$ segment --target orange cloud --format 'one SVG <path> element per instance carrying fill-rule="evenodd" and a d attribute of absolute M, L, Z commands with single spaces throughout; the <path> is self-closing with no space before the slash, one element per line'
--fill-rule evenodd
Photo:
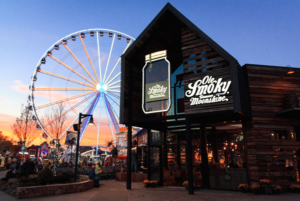
<path fill-rule="evenodd" d="M 14 80 L 14 84 L 15 83 L 19 84 L 23 82 L 19 80 Z"/>
<path fill-rule="evenodd" d="M 35 96 L 39 96 L 50 100 L 53 101 L 61 100 L 62 99 L 67 98 L 65 94 L 65 93 L 55 91 L 51 91 L 51 96 L 50 98 L 49 91 L 35 91 L 34 94 Z M 24 94 L 30 94 L 29 86 L 22 84 L 18 84 L 20 85 L 14 85 L 10 87 L 13 88 L 13 89 Z M 78 99 L 73 99 L 68 102 L 72 105 L 77 105 L 75 104 L 79 103 Z"/>
<path fill-rule="evenodd" d="M 0 98 L 0 101 L 6 102 L 4 99 Z"/>

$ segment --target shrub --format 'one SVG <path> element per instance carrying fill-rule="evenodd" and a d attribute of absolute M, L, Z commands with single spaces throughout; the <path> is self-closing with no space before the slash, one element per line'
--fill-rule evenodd
<path fill-rule="evenodd" d="M 151 182 L 152 181 L 146 180 L 145 179 L 142 183 L 144 187 L 148 188 L 150 186 Z"/>
<path fill-rule="evenodd" d="M 272 191 L 274 194 L 278 194 L 278 193 L 282 192 L 282 187 L 278 185 L 272 185 Z"/>
<path fill-rule="evenodd" d="M 247 184 L 240 184 L 238 187 L 238 189 L 242 192 L 248 192 L 249 190 L 249 185 Z"/>
<path fill-rule="evenodd" d="M 21 168 L 21 175 L 24 176 L 28 177 L 29 175 L 34 174 L 35 174 L 35 165 L 33 161 L 28 160 L 21 166 L 20 170 Z"/>
<path fill-rule="evenodd" d="M 251 190 L 259 190 L 261 188 L 260 184 L 256 183 L 254 185 L 253 183 L 250 187 Z"/>
<path fill-rule="evenodd" d="M 38 174 L 38 182 L 40 185 L 44 185 L 48 182 L 46 181 L 53 178 L 53 173 L 49 168 L 48 166 L 46 167 L 41 171 Z"/>
<path fill-rule="evenodd" d="M 261 179 L 260 182 L 261 185 L 271 185 L 271 180 L 267 179 Z"/>
<path fill-rule="evenodd" d="M 300 185 L 298 184 L 291 184 L 290 188 L 293 192 L 298 193 L 300 193 Z"/>

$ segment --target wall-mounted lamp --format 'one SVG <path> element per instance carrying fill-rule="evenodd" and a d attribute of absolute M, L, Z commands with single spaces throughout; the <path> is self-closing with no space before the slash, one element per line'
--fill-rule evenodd
<path fill-rule="evenodd" d="M 288 68 L 287 74 L 293 74 L 294 72 L 291 68 L 291 66 L 289 65 L 285 66 Z"/>

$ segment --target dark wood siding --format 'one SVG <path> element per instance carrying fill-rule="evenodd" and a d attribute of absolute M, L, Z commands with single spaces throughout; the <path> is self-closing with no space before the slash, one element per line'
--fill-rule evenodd
<path fill-rule="evenodd" d="M 230 68 L 229 67 L 229 62 L 227 61 L 214 50 L 205 42 L 200 38 L 189 28 L 182 29 L 182 49 L 183 59 L 184 87 L 185 91 L 188 90 L 188 84 L 193 83 L 199 79 L 201 79 L 207 75 L 215 77 L 216 79 L 223 78 L 223 81 L 227 81 L 231 80 Z M 233 111 L 233 100 L 232 91 L 230 87 L 229 92 L 230 92 L 227 96 L 228 102 L 211 103 L 199 105 L 190 105 L 190 98 L 185 97 L 184 103 L 185 109 L 185 114 L 205 113 L 221 111 Z M 202 72 L 203 68 L 207 70 L 206 72 Z M 195 68 L 188 69 L 192 67 Z M 193 61 L 193 63 L 190 62 Z"/>
<path fill-rule="evenodd" d="M 278 67 L 251 65 L 246 65 L 245 67 L 248 73 L 249 88 L 252 113 L 252 121 L 244 122 L 244 129 L 246 140 L 246 147 L 248 163 L 248 168 L 251 184 L 265 178 L 270 179 L 276 184 L 283 185 L 286 189 L 291 183 L 295 183 L 294 178 L 295 179 L 299 173 L 297 162 L 300 162 L 299 156 L 297 157 L 297 151 L 300 147 L 300 142 L 297 142 L 295 138 L 282 140 L 272 139 L 271 132 L 280 130 L 289 132 L 290 127 L 300 126 L 300 115 L 298 118 L 290 117 L 280 117 L 275 113 L 284 110 L 284 94 L 296 93 L 300 99 L 300 69 L 296 69 L 294 74 L 288 76 L 286 68 Z M 285 165 L 285 160 L 287 159 L 293 161 L 293 168 L 288 169 Z"/>

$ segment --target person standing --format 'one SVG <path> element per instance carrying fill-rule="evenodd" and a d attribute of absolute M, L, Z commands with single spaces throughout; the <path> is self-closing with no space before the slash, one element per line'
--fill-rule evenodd
<path fill-rule="evenodd" d="M 19 173 L 20 172 L 21 160 L 22 159 L 17 159 L 16 166 L 16 173 Z"/>
<path fill-rule="evenodd" d="M 95 173 L 95 166 L 93 165 L 92 164 L 91 169 L 89 172 L 89 179 L 94 181 L 94 187 L 96 187 L 96 182 L 97 184 L 96 180 L 95 176 L 96 178 Z"/>
<path fill-rule="evenodd" d="M 96 181 L 95 181 L 96 183 L 96 187 L 99 187 L 100 177 L 100 173 L 102 173 L 102 170 L 100 166 L 99 167 L 99 163 L 97 160 L 95 168 Z"/>

